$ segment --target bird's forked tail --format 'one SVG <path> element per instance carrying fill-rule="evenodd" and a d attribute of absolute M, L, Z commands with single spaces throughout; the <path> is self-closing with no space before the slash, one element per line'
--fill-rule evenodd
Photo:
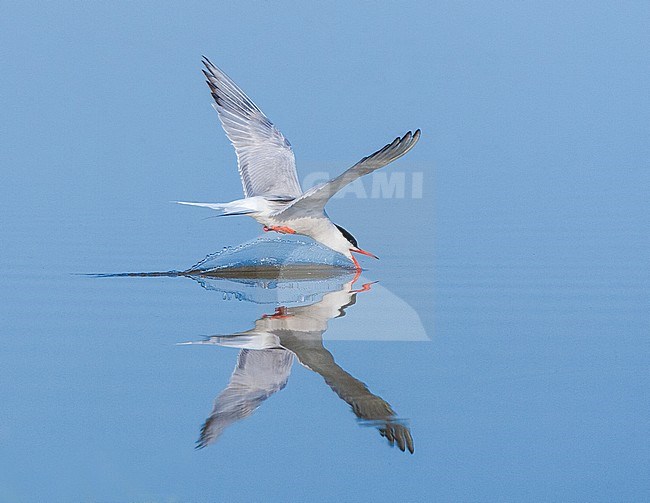
<path fill-rule="evenodd" d="M 174 201 L 175 203 L 185 205 L 202 207 L 206 207 L 221 212 L 218 216 L 226 216 L 247 215 L 255 212 L 256 210 L 250 207 L 250 205 L 244 204 L 244 200 L 240 200 L 227 203 L 204 203 L 194 202 Z"/>

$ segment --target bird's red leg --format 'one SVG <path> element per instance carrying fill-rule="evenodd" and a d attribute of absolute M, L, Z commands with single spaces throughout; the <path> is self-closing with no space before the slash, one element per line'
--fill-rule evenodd
<path fill-rule="evenodd" d="M 286 226 L 272 226 L 270 227 L 264 226 L 264 232 L 273 231 L 285 234 L 296 234 L 296 231 Z"/>

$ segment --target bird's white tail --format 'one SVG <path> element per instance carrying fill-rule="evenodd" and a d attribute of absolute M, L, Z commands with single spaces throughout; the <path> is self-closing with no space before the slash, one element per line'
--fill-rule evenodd
<path fill-rule="evenodd" d="M 243 204 L 244 200 L 240 200 L 227 203 L 204 203 L 194 202 L 174 201 L 178 204 L 202 207 L 206 207 L 221 212 L 218 216 L 239 215 L 245 215 L 253 213 L 256 211 L 247 204 Z"/>
<path fill-rule="evenodd" d="M 220 211 L 222 216 L 231 215 L 241 215 L 264 214 L 276 209 L 277 203 L 272 202 L 261 196 L 257 196 L 241 199 L 226 203 L 209 203 L 187 202 L 177 201 L 178 204 L 205 207 L 215 210 Z"/>

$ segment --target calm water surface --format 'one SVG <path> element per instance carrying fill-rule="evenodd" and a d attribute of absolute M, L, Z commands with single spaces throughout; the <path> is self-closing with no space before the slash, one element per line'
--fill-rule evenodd
<path fill-rule="evenodd" d="M 407 5 L 244 3 L 207 4 L 87 3 L 32 4 L 17 2 L 2 8 L 0 36 L 5 58 L 0 83 L 3 127 L 0 143 L 0 502 L 414 501 L 650 501 L 650 233 L 650 133 L 649 10 L 643 2 L 445 3 L 411 2 Z M 330 216 L 382 260 L 362 259 L 366 271 L 353 286 L 348 275 L 303 282 L 238 281 L 179 277 L 91 277 L 84 274 L 182 270 L 212 252 L 253 239 L 261 230 L 251 219 L 206 219 L 210 212 L 169 204 L 176 200 L 227 200 L 242 196 L 232 149 L 221 131 L 199 70 L 201 53 L 223 67 L 253 97 L 293 144 L 301 179 L 323 169 L 334 175 L 409 129 L 422 128 L 420 144 L 384 171 L 405 176 L 405 197 L 376 198 L 350 194 L 327 205 Z"/>
<path fill-rule="evenodd" d="M 507 262 L 481 261 L 475 249 L 462 259 L 441 256 L 429 274 L 400 262 L 388 252 L 352 286 L 350 274 L 307 282 L 227 281 L 210 278 L 199 281 L 184 277 L 92 278 L 27 265 L 4 274 L 3 341 L 1 438 L 4 449 L 0 481 L 9 501 L 176 501 L 249 500 L 260 496 L 283 499 L 346 497 L 352 487 L 379 501 L 407 497 L 419 501 L 432 494 L 451 499 L 525 498 L 529 494 L 556 500 L 569 493 L 597 499 L 633 498 L 646 492 L 648 383 L 647 296 L 648 275 L 623 258 L 615 243 L 586 249 L 591 261 L 555 258 L 561 239 L 552 250 Z M 519 239 L 552 239 L 529 230 L 519 230 Z M 392 448 L 382 434 L 394 437 L 407 451 Z M 407 261 L 427 261 L 425 254 L 411 251 Z M 352 292 L 376 280 L 368 291 Z M 285 290 L 268 296 L 273 287 Z"/>

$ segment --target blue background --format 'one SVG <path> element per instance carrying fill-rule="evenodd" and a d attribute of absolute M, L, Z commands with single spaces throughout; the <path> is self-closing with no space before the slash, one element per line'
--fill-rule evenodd
<path fill-rule="evenodd" d="M 650 497 L 649 393 L 648 384 L 650 160 L 650 6 L 644 2 L 399 2 L 390 4 L 334 2 L 323 5 L 282 2 L 183 3 L 15 2 L 3 5 L 0 17 L 1 72 L 0 305 L 0 498 L 4 501 L 216 501 L 285 500 L 524 501 L 644 501 Z M 91 279 L 71 274 L 185 268 L 209 252 L 253 238 L 260 229 L 251 219 L 203 219 L 205 212 L 169 204 L 173 200 L 228 200 L 242 196 L 233 151 L 221 131 L 199 68 L 202 53 L 219 65 L 251 96 L 292 142 L 300 166 L 329 166 L 333 175 L 407 130 L 422 128 L 419 146 L 389 169 L 424 171 L 423 199 L 341 199 L 328 206 L 329 214 L 382 259 L 367 274 L 416 308 L 432 342 L 333 342 L 328 345 L 340 364 L 410 419 L 417 450 L 412 457 L 386 447 L 373 429 L 359 427 L 343 403 L 310 372 L 296 367 L 287 387 L 205 451 L 192 450 L 200 425 L 235 364 L 236 353 L 227 349 L 174 346 L 204 334 L 248 329 L 263 310 L 257 306 L 231 302 L 180 279 Z M 372 292 L 351 308 L 362 312 Z"/>

